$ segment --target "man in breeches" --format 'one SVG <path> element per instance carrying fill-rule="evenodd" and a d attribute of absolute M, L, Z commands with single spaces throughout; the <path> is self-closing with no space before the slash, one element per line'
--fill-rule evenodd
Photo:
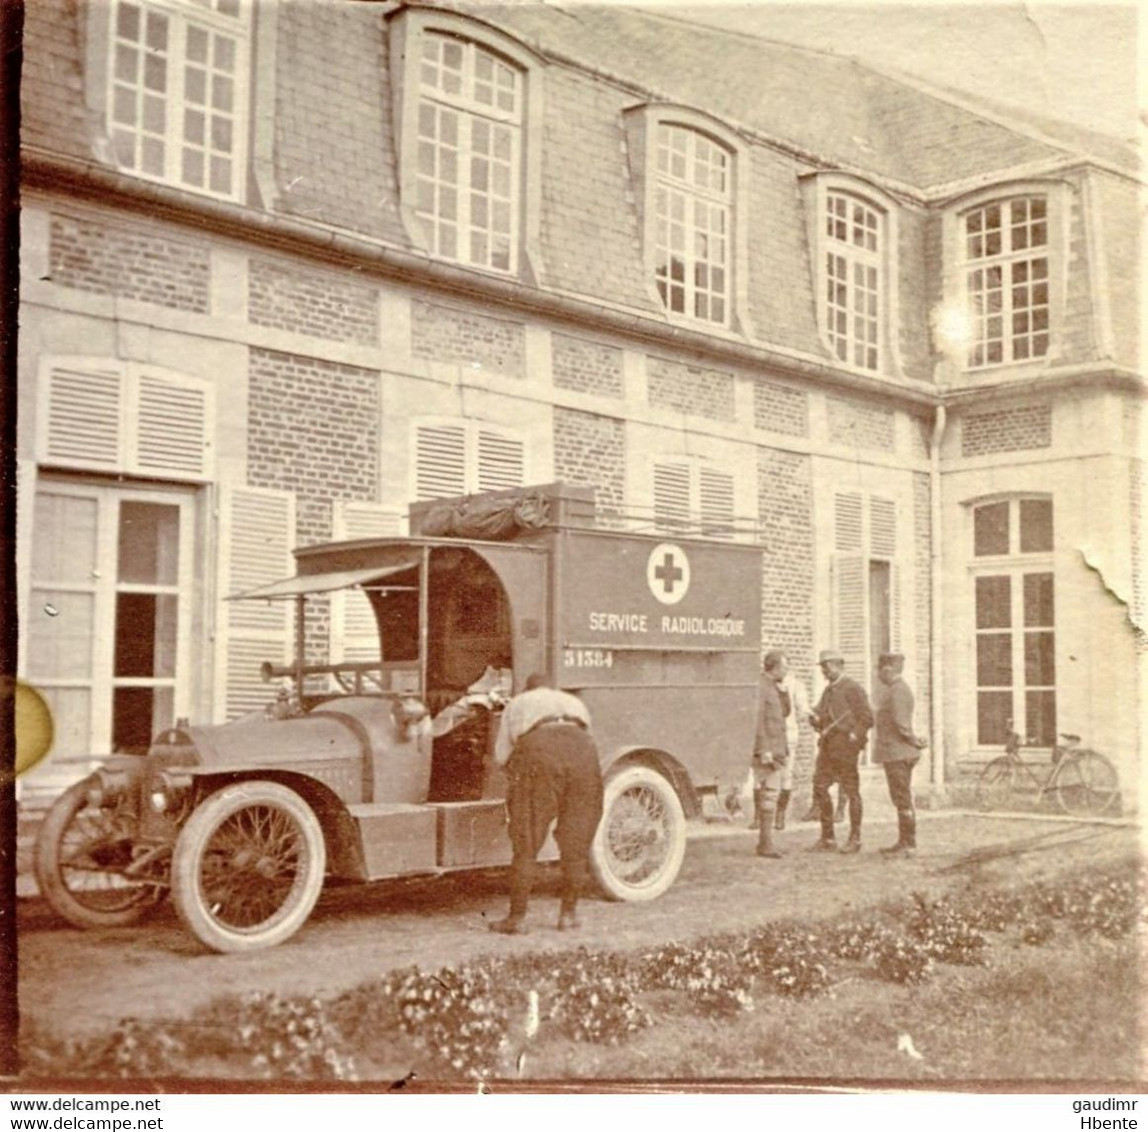
<path fill-rule="evenodd" d="M 776 806 L 783 770 L 789 759 L 785 719 L 792 709 L 788 694 L 780 687 L 787 670 L 786 658 L 780 650 L 770 650 L 764 658 L 753 757 L 754 797 L 759 838 L 756 852 L 757 856 L 776 859 L 783 855 L 772 845 Z"/>
<path fill-rule="evenodd" d="M 883 766 L 891 799 L 898 814 L 898 838 L 895 844 L 880 851 L 889 856 L 913 856 L 916 849 L 916 826 L 912 784 L 912 773 L 926 744 L 925 740 L 916 734 L 913 727 L 914 699 L 912 691 L 903 677 L 904 656 L 890 653 L 881 655 L 878 664 L 878 675 L 881 685 L 877 695 L 874 761 Z"/>
<path fill-rule="evenodd" d="M 495 760 L 507 767 L 507 804 L 512 855 L 510 879 L 510 906 L 507 918 L 490 923 L 490 930 L 506 934 L 524 934 L 536 859 L 555 820 L 555 838 L 560 852 L 563 882 L 558 929 L 578 928 L 577 903 L 587 877 L 590 850 L 603 810 L 603 783 L 597 747 L 589 731 L 590 717 L 586 707 L 576 696 L 550 687 L 541 675 L 530 676 L 525 691 L 510 702 L 504 714 L 495 748 Z"/>
<path fill-rule="evenodd" d="M 844 657 L 836 650 L 823 650 L 818 663 L 828 683 L 810 720 L 820 734 L 819 751 L 814 781 L 814 796 L 818 806 L 822 837 L 812 848 L 822 850 L 836 850 L 833 809 L 828 790 L 833 783 L 839 783 L 848 800 L 850 828 L 848 841 L 841 851 L 847 853 L 860 852 L 862 811 L 858 765 L 860 752 L 864 749 L 873 720 L 868 698 L 860 684 L 844 674 Z"/>

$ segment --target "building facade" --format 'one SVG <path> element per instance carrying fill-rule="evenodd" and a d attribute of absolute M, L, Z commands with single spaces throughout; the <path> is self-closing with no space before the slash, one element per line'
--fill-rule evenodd
<path fill-rule="evenodd" d="M 257 666 L 290 650 L 285 610 L 222 599 L 290 572 L 292 546 L 403 530 L 410 501 L 554 480 L 593 485 L 602 524 L 761 542 L 764 630 L 816 692 L 815 653 L 832 643 L 867 684 L 880 651 L 902 650 L 931 743 L 921 786 L 940 794 L 1001 749 L 1009 726 L 1044 748 L 1062 731 L 1080 732 L 1135 782 L 1141 734 L 1142 591 L 1137 163 L 1119 144 L 1078 130 L 1010 121 L 844 60 L 624 10 L 247 0 L 38 0 L 25 14 L 18 468 L 21 675 L 42 690 L 57 724 L 53 753 L 20 784 L 25 800 L 51 795 L 112 750 L 137 750 L 178 717 L 222 721 L 265 702 Z M 338 659 L 364 656 L 363 609 L 338 596 L 311 608 L 307 649 Z"/>

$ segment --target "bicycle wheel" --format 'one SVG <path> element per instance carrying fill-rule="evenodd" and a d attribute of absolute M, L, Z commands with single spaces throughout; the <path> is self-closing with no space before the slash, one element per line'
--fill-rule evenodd
<path fill-rule="evenodd" d="M 1058 804 L 1064 813 L 1097 815 L 1109 812 L 1118 797 L 1118 776 L 1113 764 L 1104 756 L 1089 749 L 1067 754 L 1059 765 L 1055 777 L 1055 791 Z"/>
<path fill-rule="evenodd" d="M 976 786 L 976 805 L 983 810 L 990 810 L 1002 808 L 1010 802 L 1013 796 L 1015 776 L 1015 765 L 1009 757 L 1001 756 L 990 761 L 981 773 Z"/>

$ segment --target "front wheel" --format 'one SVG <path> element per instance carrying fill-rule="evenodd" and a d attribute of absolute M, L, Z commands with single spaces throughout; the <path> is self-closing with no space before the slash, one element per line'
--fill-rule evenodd
<path fill-rule="evenodd" d="M 163 887 L 124 874 L 132 861 L 133 835 L 130 817 L 115 807 L 90 806 L 87 793 L 94 780 L 86 779 L 72 786 L 53 802 L 38 830 L 34 856 L 34 872 L 40 892 L 54 910 L 73 925 L 83 928 L 126 926 L 140 921 L 166 895 Z"/>
<path fill-rule="evenodd" d="M 992 760 L 986 765 L 977 782 L 976 791 L 976 804 L 980 810 L 1003 809 L 1012 799 L 1014 785 L 1015 769 L 1013 761 L 1005 755 Z"/>
<path fill-rule="evenodd" d="M 1118 778 L 1116 770 L 1106 757 L 1089 749 L 1066 754 L 1056 772 L 1055 791 L 1058 804 L 1066 814 L 1099 815 L 1107 813 L 1118 799 Z"/>
<path fill-rule="evenodd" d="M 663 775 L 646 766 L 634 765 L 623 769 L 608 779 L 605 785 L 603 816 L 591 847 L 591 868 L 598 883 L 609 899 L 632 902 L 653 900 L 667 891 L 678 875 L 684 858 L 686 839 L 686 821 L 678 794 Z"/>
<path fill-rule="evenodd" d="M 173 901 L 184 924 L 206 946 L 218 952 L 246 951 L 274 945 L 288 939 L 308 918 L 319 896 L 324 879 L 326 850 L 321 826 L 311 807 L 294 791 L 274 782 L 248 781 L 228 786 L 209 796 L 193 813 L 181 831 L 173 851 L 172 878 Z"/>

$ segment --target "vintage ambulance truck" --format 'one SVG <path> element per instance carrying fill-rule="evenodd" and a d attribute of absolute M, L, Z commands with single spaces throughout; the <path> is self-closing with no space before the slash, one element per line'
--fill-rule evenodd
<path fill-rule="evenodd" d="M 588 489 L 554 485 L 411 506 L 410 536 L 344 542 L 298 549 L 296 576 L 235 597 L 247 601 L 293 601 L 297 607 L 296 661 L 288 665 L 264 664 L 270 699 L 266 711 L 212 727 L 180 723 L 157 737 L 146 756 L 116 756 L 57 800 L 40 828 L 35 868 L 42 892 L 57 912 L 81 927 L 136 922 L 170 892 L 183 923 L 210 949 L 236 952 L 271 945 L 291 937 L 311 913 L 326 877 L 362 881 L 490 867 L 509 863 L 502 773 L 491 757 L 502 705 L 535 670 L 551 673 L 557 686 L 579 693 L 591 711 L 606 780 L 605 812 L 593 848 L 593 873 L 608 898 L 652 900 L 674 883 L 685 853 L 686 817 L 700 814 L 704 795 L 734 787 L 746 774 L 757 707 L 761 626 L 761 550 L 726 540 L 635 534 L 601 525 Z M 340 590 L 352 592 L 378 627 L 378 656 L 354 664 L 305 664 L 307 603 Z"/>

